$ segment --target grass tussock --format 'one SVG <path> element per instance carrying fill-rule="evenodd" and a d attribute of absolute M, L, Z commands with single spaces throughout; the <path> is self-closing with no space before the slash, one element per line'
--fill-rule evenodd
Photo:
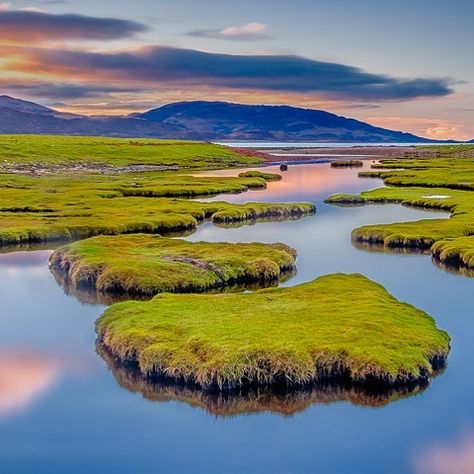
<path fill-rule="evenodd" d="M 255 171 L 247 171 L 239 174 L 238 176 L 241 178 L 259 178 L 264 179 L 264 180 L 269 182 L 274 181 L 278 181 L 282 180 L 282 176 L 278 174 L 274 173 L 266 173 L 259 171 L 253 170 Z"/>
<path fill-rule="evenodd" d="M 449 350 L 449 336 L 437 328 L 432 318 L 412 306 L 398 301 L 379 285 L 360 275 L 335 274 L 319 278 L 311 282 L 293 287 L 263 290 L 248 294 L 180 295 L 162 294 L 147 302 L 124 302 L 111 307 L 97 320 L 96 328 L 100 344 L 122 361 L 135 361 L 144 375 L 159 375 L 207 388 L 213 387 L 221 389 L 249 384 L 266 385 L 306 385 L 322 380 L 342 378 L 357 383 L 380 383 L 392 385 L 426 381 L 445 360 Z"/>
<path fill-rule="evenodd" d="M 345 168 L 358 167 L 362 167 L 364 163 L 360 160 L 335 160 L 331 162 L 331 167 L 334 168 Z"/>
<path fill-rule="evenodd" d="M 135 295 L 144 297 L 163 292 L 201 292 L 240 283 L 277 281 L 287 273 L 295 270 L 296 251 L 283 244 L 243 243 L 236 244 L 226 243 L 187 242 L 183 240 L 138 234 L 109 237 L 100 236 L 76 242 L 58 249 L 50 256 L 50 264 L 66 283 L 68 287 L 89 289 L 104 293 Z"/>

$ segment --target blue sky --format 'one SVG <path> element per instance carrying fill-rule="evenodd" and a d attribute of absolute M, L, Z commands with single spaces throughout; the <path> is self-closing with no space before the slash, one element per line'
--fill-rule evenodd
<path fill-rule="evenodd" d="M 420 0 L 391 2 L 334 0 L 253 1 L 125 0 L 103 1 L 17 1 L 4 2 L 0 12 L 0 68 L 3 72 L 0 87 L 4 92 L 54 105 L 64 110 L 89 113 L 117 113 L 144 109 L 177 100 L 212 99 L 251 103 L 279 103 L 323 109 L 369 121 L 378 125 L 407 130 L 435 138 L 474 138 L 474 63 L 470 58 L 473 39 L 474 2 L 461 0 L 446 2 Z M 103 24 L 94 21 L 105 17 L 116 23 Z M 11 16 L 20 9 L 26 15 Z M 28 39 L 27 31 L 38 33 Z M 81 15 L 79 23 L 71 14 Z"/>

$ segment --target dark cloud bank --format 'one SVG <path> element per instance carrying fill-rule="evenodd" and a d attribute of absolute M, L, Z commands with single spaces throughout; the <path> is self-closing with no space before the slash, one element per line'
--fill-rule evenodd
<path fill-rule="evenodd" d="M 398 100 L 402 101 L 422 97 L 445 96 L 453 92 L 453 81 L 445 78 L 418 78 L 408 79 L 370 73 L 357 68 L 342 64 L 313 60 L 297 56 L 269 55 L 237 55 L 209 53 L 193 50 L 159 46 L 148 46 L 141 49 L 115 53 L 99 53 L 57 50 L 39 50 L 30 51 L 30 61 L 37 61 L 38 67 L 73 76 L 85 76 L 90 70 L 103 78 L 113 78 L 120 81 L 159 82 L 174 82 L 180 86 L 194 87 L 203 85 L 236 89 L 255 89 L 299 93 L 319 93 L 334 98 L 383 101 Z"/>
<path fill-rule="evenodd" d="M 0 10 L 0 40 L 18 42 L 25 42 L 76 39 L 83 40 L 111 40 L 129 37 L 149 29 L 144 25 L 137 22 L 113 18 L 102 18 L 73 14 L 53 14 L 35 11 L 23 10 Z"/>

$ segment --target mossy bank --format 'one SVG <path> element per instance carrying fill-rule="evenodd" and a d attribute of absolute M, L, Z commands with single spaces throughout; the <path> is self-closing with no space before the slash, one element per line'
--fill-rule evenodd
<path fill-rule="evenodd" d="M 291 385 L 302 386 L 329 379 L 341 379 L 363 384 L 400 385 L 428 380 L 445 361 L 449 350 L 449 336 L 437 328 L 432 318 L 409 304 L 399 302 L 381 286 L 360 275 L 333 274 L 294 287 L 264 290 L 243 294 L 191 295 L 162 294 L 147 302 L 128 302 L 112 305 L 97 321 L 96 328 L 100 344 L 121 361 L 135 362 L 144 375 L 161 376 L 207 388 L 221 389 L 249 385 Z"/>

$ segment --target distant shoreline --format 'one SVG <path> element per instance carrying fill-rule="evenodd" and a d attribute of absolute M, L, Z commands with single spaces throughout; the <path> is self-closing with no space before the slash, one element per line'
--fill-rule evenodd
<path fill-rule="evenodd" d="M 287 148 L 287 147 L 267 149 L 258 149 L 258 153 L 264 153 L 266 163 L 298 162 L 317 161 L 327 158 L 334 158 L 341 157 L 345 158 L 370 159 L 376 159 L 388 157 L 394 158 L 397 157 L 418 156 L 422 155 L 431 156 L 432 152 L 430 149 L 422 150 L 414 146 L 359 146 L 355 147 L 333 147 L 323 148 L 319 147 L 313 148 Z"/>

